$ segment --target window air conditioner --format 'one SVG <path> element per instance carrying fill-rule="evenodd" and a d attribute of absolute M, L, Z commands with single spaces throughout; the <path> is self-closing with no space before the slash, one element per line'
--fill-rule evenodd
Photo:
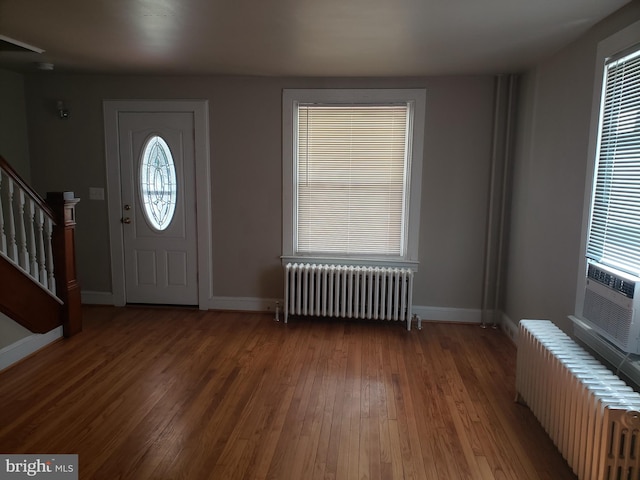
<path fill-rule="evenodd" d="M 597 263 L 589 262 L 588 266 L 582 318 L 598 333 L 625 352 L 635 354 L 640 354 L 640 279 L 634 277 Z"/>

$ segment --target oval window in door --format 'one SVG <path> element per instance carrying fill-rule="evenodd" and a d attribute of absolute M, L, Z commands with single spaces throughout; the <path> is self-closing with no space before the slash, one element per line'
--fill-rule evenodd
<path fill-rule="evenodd" d="M 143 208 L 148 223 L 155 229 L 161 231 L 166 229 L 173 219 L 177 198 L 177 184 L 175 166 L 169 147 L 162 137 L 155 135 L 148 139 L 143 150 L 142 159 L 140 165 L 139 179 Z"/>

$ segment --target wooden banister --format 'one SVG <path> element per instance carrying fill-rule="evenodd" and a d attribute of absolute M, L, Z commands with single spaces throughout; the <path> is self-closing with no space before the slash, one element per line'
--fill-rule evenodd
<path fill-rule="evenodd" d="M 77 280 L 75 256 L 75 207 L 79 200 L 75 198 L 72 192 L 60 192 L 48 193 L 46 201 L 31 187 L 27 184 L 6 160 L 0 156 L 0 273 L 8 285 L 0 291 L 0 310 L 33 332 L 43 333 L 62 324 L 64 336 L 68 337 L 80 332 L 82 328 L 81 301 L 80 288 Z"/>
<path fill-rule="evenodd" d="M 20 188 L 32 198 L 40 208 L 46 212 L 51 218 L 55 217 L 54 213 L 44 200 L 33 188 L 29 186 L 8 162 L 0 155 L 0 168 L 4 170 Z"/>
<path fill-rule="evenodd" d="M 53 248 L 54 268 L 56 275 L 56 289 L 58 297 L 63 301 L 62 312 L 62 321 L 64 337 L 69 337 L 82 331 L 81 294 L 77 279 L 75 255 L 75 208 L 80 199 L 74 197 L 73 192 L 48 192 L 46 199 L 53 211 L 56 222 L 53 232 L 52 244 Z"/>

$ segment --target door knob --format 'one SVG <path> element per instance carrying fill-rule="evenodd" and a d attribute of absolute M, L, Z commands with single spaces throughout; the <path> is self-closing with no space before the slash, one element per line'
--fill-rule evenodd
<path fill-rule="evenodd" d="M 131 209 L 131 206 L 129 204 L 125 204 L 124 206 L 124 210 L 128 210 L 127 211 Z"/>
<path fill-rule="evenodd" d="M 129 217 L 125 217 L 121 219 L 121 222 L 125 224 L 129 224 L 131 223 L 131 219 Z"/>

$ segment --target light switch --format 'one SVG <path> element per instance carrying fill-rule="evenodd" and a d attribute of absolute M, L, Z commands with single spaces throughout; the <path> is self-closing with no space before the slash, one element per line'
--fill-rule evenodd
<path fill-rule="evenodd" d="M 104 200 L 104 188 L 98 187 L 89 187 L 89 199 L 92 200 Z"/>

